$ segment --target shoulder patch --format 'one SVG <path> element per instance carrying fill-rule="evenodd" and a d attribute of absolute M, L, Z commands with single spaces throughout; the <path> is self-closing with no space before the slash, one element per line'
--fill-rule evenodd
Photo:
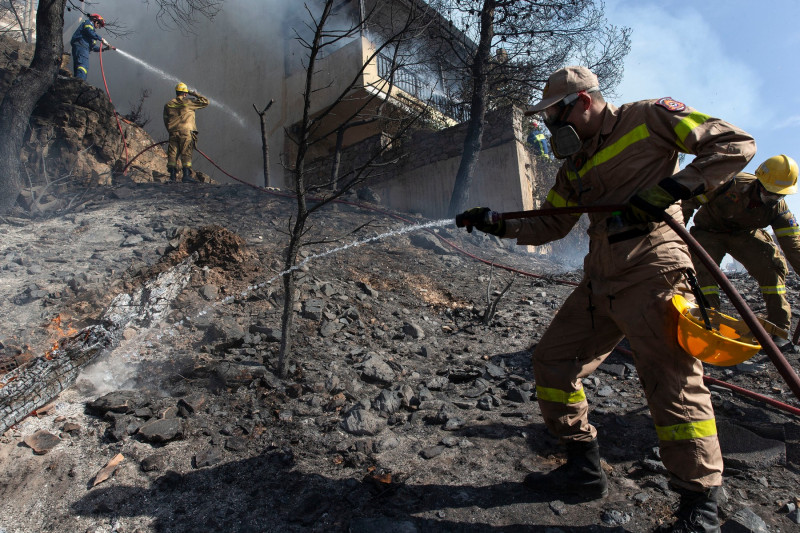
<path fill-rule="evenodd" d="M 672 112 L 677 112 L 682 111 L 687 107 L 683 103 L 675 100 L 670 97 L 666 97 L 658 100 L 655 104 L 659 105 Z"/>

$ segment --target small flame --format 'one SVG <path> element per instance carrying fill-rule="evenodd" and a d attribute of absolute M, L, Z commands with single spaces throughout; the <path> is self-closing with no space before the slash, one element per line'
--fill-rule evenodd
<path fill-rule="evenodd" d="M 45 358 L 49 360 L 54 358 L 56 352 L 60 347 L 59 343 L 61 339 L 71 336 L 77 333 L 79 331 L 70 325 L 66 326 L 66 327 L 62 325 L 62 318 L 60 314 L 54 317 L 47 326 L 48 331 L 52 339 L 52 346 L 45 354 Z"/>

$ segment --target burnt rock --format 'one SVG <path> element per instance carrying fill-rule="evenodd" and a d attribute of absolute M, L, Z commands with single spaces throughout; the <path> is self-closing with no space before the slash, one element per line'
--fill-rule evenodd
<path fill-rule="evenodd" d="M 144 399 L 140 391 L 125 390 L 121 391 L 116 391 L 109 393 L 94 400 L 86 405 L 87 409 L 93 413 L 102 416 L 109 412 L 116 413 L 132 413 L 137 409 L 146 405 L 150 402 Z"/>
<path fill-rule="evenodd" d="M 363 363 L 362 378 L 366 381 L 383 383 L 388 384 L 393 383 L 396 377 L 396 373 L 388 363 L 383 358 L 376 354 L 370 354 Z"/>
<path fill-rule="evenodd" d="M 60 443 L 59 437 L 45 430 L 40 430 L 24 438 L 24 443 L 33 450 L 34 454 L 38 455 L 42 455 L 47 453 Z"/>
<path fill-rule="evenodd" d="M 263 365 L 253 362 L 245 362 L 223 361 L 214 366 L 215 374 L 222 382 L 226 387 L 246 386 L 258 379 L 265 377 L 267 374 L 267 370 Z"/>
<path fill-rule="evenodd" d="M 161 419 L 148 422 L 140 427 L 137 434 L 147 441 L 153 443 L 161 443 L 168 442 L 172 440 L 182 438 L 184 434 L 184 428 L 183 421 L 178 418 L 170 418 L 168 419 Z"/>
<path fill-rule="evenodd" d="M 384 423 L 381 419 L 365 409 L 352 409 L 345 417 L 342 421 L 341 425 L 344 430 L 353 435 L 360 436 L 372 436 L 376 435 L 383 429 Z"/>

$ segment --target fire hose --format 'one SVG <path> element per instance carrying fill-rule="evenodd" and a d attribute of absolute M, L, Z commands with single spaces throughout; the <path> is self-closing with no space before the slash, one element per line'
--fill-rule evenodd
<path fill-rule="evenodd" d="M 621 210 L 625 207 L 621 205 L 612 205 L 608 206 L 582 206 L 511 212 L 502 214 L 504 220 L 549 215 L 586 213 L 593 212 L 612 212 Z M 767 352 L 774 364 L 775 359 L 784 363 L 777 368 L 784 379 L 789 385 L 796 397 L 800 398 L 800 386 L 798 377 L 764 330 L 759 321 L 755 320 L 755 329 L 760 330 L 763 335 L 768 338 L 768 343 L 772 348 L 772 352 Z M 686 243 L 690 248 L 694 245 L 702 251 L 707 261 L 711 264 L 709 269 L 717 280 L 724 279 L 726 283 L 720 283 L 723 290 L 736 293 L 742 306 L 752 313 L 722 272 L 716 264 L 693 238 L 684 227 L 669 217 L 678 228 L 677 232 L 682 238 L 687 237 L 692 241 Z M 704 375 L 704 381 L 728 388 L 733 391 L 772 405 L 794 414 L 800 414 L 800 409 L 734 385 Z M 233 180 L 263 192 L 277 196 L 288 197 L 293 195 L 271 190 L 246 182 L 226 172 L 207 155 L 199 151 L 207 160 Z M 458 251 L 485 263 L 499 266 L 470 254 L 453 243 L 439 236 L 439 238 Z M 129 164 L 143 153 L 152 148 L 168 141 L 162 141 L 153 144 L 141 151 L 131 160 Z M 508 270 L 532 277 L 544 278 L 544 277 L 508 267 L 504 267 Z M 373 208 L 369 209 L 382 212 L 409 223 L 409 221 L 389 212 Z M 339 199 L 338 202 L 354 205 L 354 203 Z M 563 282 L 568 284 L 575 285 L 571 282 Z M 617 350 L 625 350 L 618 346 Z M 797 331 L 800 332 L 800 324 Z"/>
<path fill-rule="evenodd" d="M 663 221 L 686 243 L 689 248 L 708 270 L 729 298 L 731 302 L 756 338 L 774 365 L 797 399 L 800 399 L 800 379 L 747 304 L 716 263 L 691 235 L 685 227 L 664 212 Z M 550 215 L 586 213 L 591 212 L 606 212 L 611 213 L 621 211 L 626 207 L 622 205 L 609 205 L 605 206 L 580 206 L 501 213 L 490 212 L 483 215 L 490 224 L 504 220 L 528 218 Z M 472 221 L 465 219 L 463 215 L 459 215 L 456 220 L 457 226 L 473 225 Z"/>
<path fill-rule="evenodd" d="M 119 119 L 119 115 L 113 105 L 105 75 L 103 63 L 103 56 L 102 52 L 104 43 L 101 43 L 99 54 L 100 59 L 101 73 L 105 88 L 105 90 L 114 111 L 114 115 L 123 141 L 124 151 L 126 160 L 126 164 L 122 172 L 123 176 L 128 168 L 128 147 L 126 138 Z"/>

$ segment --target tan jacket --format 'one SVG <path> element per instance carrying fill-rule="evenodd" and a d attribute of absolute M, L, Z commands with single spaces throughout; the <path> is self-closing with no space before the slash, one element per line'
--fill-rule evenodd
<path fill-rule="evenodd" d="M 796 272 L 800 272 L 800 226 L 783 198 L 774 205 L 764 205 L 757 194 L 757 177 L 748 173 L 739 173 L 732 182 L 706 203 L 702 203 L 694 218 L 694 225 L 699 229 L 716 233 L 741 233 L 745 236 L 759 229 L 771 226 L 786 257 Z"/>
<path fill-rule="evenodd" d="M 183 133 L 188 134 L 197 131 L 195 116 L 195 111 L 206 107 L 210 104 L 208 99 L 196 93 L 188 93 L 195 99 L 185 98 L 181 99 L 176 97 L 165 104 L 163 113 L 164 123 L 169 133 Z"/>
<path fill-rule="evenodd" d="M 746 132 L 719 119 L 710 117 L 671 99 L 637 101 L 617 108 L 609 103 L 604 111 L 601 130 L 595 137 L 584 142 L 583 150 L 571 159 L 577 172 L 570 170 L 569 162 L 563 163 L 554 183 L 542 208 L 588 205 L 626 204 L 635 193 L 655 185 L 664 178 L 671 176 L 692 190 L 710 191 L 725 183 L 744 167 L 756 152 L 755 142 Z M 618 242 L 609 242 L 609 213 L 591 213 L 589 217 L 590 250 L 584 261 L 584 270 L 595 291 L 610 294 L 659 274 L 685 268 L 693 268 L 687 245 L 664 223 L 631 226 L 621 230 L 640 234 Z M 508 221 L 505 237 L 517 239 L 518 244 L 539 245 L 564 237 L 579 219 L 579 215 L 561 215 Z M 694 160 L 679 172 L 678 152 L 696 154 Z M 681 221 L 680 205 L 672 205 L 666 212 Z"/>

